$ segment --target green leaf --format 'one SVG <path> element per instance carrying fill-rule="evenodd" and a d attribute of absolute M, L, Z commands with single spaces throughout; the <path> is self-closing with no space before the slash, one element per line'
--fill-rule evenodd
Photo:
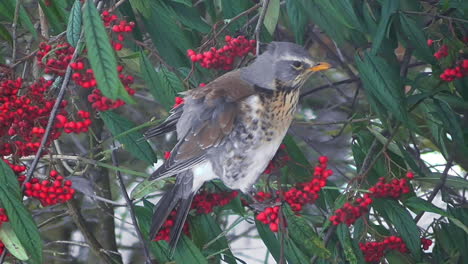
<path fill-rule="evenodd" d="M 189 7 L 192 7 L 192 1 L 190 0 L 171 0 L 174 2 L 180 3 L 185 5 Z"/>
<path fill-rule="evenodd" d="M 445 186 L 451 187 L 457 189 L 459 189 L 468 188 L 468 180 L 465 179 L 461 177 L 455 176 L 447 176 L 446 183 L 445 181 Z M 420 177 L 413 179 L 416 181 L 430 183 L 434 185 L 439 183 L 442 175 L 442 173 L 432 173 L 431 175 L 423 178 L 418 178 Z"/>
<path fill-rule="evenodd" d="M 131 197 L 134 201 L 135 200 L 142 198 L 149 194 L 153 193 L 158 190 L 161 190 L 165 184 L 164 181 L 158 180 L 149 181 L 145 179 L 145 180 L 139 183 L 132 189 L 131 193 Z"/>
<path fill-rule="evenodd" d="M 364 61 L 357 56 L 355 58 L 366 92 L 372 94 L 376 100 L 398 119 L 409 126 L 413 126 L 408 121 L 405 98 L 398 69 L 390 65 L 382 58 L 366 53 Z"/>
<path fill-rule="evenodd" d="M 229 247 L 229 245 L 225 235 L 221 235 L 222 231 L 215 219 L 212 215 L 206 214 L 202 214 L 195 217 L 191 218 L 191 231 L 192 237 L 197 244 L 205 249 L 216 252 L 222 252 L 222 254 L 227 255 L 226 262 L 232 264 L 236 264 L 235 259 Z M 208 247 L 206 246 L 209 242 L 210 244 Z M 195 239 L 198 238 L 198 241 Z"/>
<path fill-rule="evenodd" d="M 311 175 L 310 171 L 305 168 L 312 168 L 308 161 L 301 149 L 296 143 L 293 137 L 289 135 L 286 135 L 282 142 L 286 145 L 286 152 L 291 158 L 294 162 L 290 162 L 287 167 L 287 170 L 288 180 L 289 183 L 303 182 L 311 180 Z"/>
<path fill-rule="evenodd" d="M 117 64 L 114 53 L 109 41 L 107 33 L 105 29 L 101 18 L 96 8 L 91 0 L 87 0 L 84 9 L 83 16 L 84 32 L 88 57 L 96 79 L 99 89 L 103 94 L 105 96 L 111 99 L 124 98 L 122 95 L 126 92 L 118 76 L 117 69 Z"/>
<path fill-rule="evenodd" d="M 382 145 L 384 145 L 388 143 L 388 139 L 384 136 L 378 131 L 370 127 L 368 127 L 368 129 L 376 138 Z M 403 154 L 402 153 L 395 142 L 390 142 L 388 145 L 388 149 L 392 151 L 394 153 L 403 158 L 404 158 Z"/>
<path fill-rule="evenodd" d="M 42 264 L 42 241 L 36 225 L 30 214 L 24 206 L 18 190 L 20 189 L 16 177 L 10 168 L 5 168 L 9 166 L 2 161 L 0 163 L 1 170 L 0 171 L 0 191 L 0 202 L 4 207 L 9 218 L 9 222 L 20 243 L 26 251 L 31 263 L 36 264 Z M 16 180 L 16 189 L 11 183 Z"/>
<path fill-rule="evenodd" d="M 344 251 L 346 259 L 349 263 L 355 264 L 359 262 L 358 261 L 356 254 L 354 252 L 352 245 L 351 237 L 349 232 L 349 228 L 345 225 L 344 224 L 340 224 L 337 228 L 337 235 L 340 242 Z"/>
<path fill-rule="evenodd" d="M 82 18 L 81 9 L 81 4 L 80 0 L 75 0 L 72 9 L 71 9 L 67 27 L 67 41 L 74 47 L 76 47 L 78 43 L 80 37 L 81 31 L 81 16 Z"/>
<path fill-rule="evenodd" d="M 301 45 L 304 43 L 304 35 L 306 31 L 307 27 L 307 15 L 300 1 L 287 1 L 286 4 L 286 9 L 291 26 L 291 30 L 294 32 L 296 44 L 297 43 Z"/>
<path fill-rule="evenodd" d="M 201 252 L 195 245 L 187 236 L 183 235 L 182 235 L 178 242 L 177 247 L 174 254 L 174 258 L 177 264 L 178 263 L 184 263 L 203 264 L 208 263 L 206 259 Z"/>
<path fill-rule="evenodd" d="M 447 103 L 441 100 L 434 98 L 434 105 L 437 109 L 436 112 L 432 113 L 435 117 L 436 115 L 444 125 L 445 129 L 450 133 L 454 141 L 461 146 L 464 146 L 464 142 L 463 133 L 462 129 L 460 125 L 460 121 L 459 117 L 458 117 Z"/>
<path fill-rule="evenodd" d="M 278 263 L 280 259 L 280 245 L 274 234 L 269 228 L 267 225 L 262 223 L 257 220 L 255 220 L 256 227 L 260 237 L 266 246 L 268 250 L 275 260 Z"/>
<path fill-rule="evenodd" d="M 182 92 L 184 89 L 182 82 L 178 79 L 176 75 L 168 70 L 163 66 L 159 66 L 159 71 L 156 71 L 154 67 L 142 51 L 140 54 L 140 69 L 144 80 L 150 92 L 156 101 L 165 106 L 166 109 L 171 109 L 174 103 L 174 99 L 178 92 Z"/>
<path fill-rule="evenodd" d="M 453 216 L 449 213 L 440 208 L 425 200 L 418 197 L 411 197 L 404 202 L 405 205 L 410 208 L 414 211 L 419 212 L 430 212 L 435 213 L 448 218 L 456 225 L 462 229 L 468 234 L 468 227 L 462 222 L 458 219 Z"/>
<path fill-rule="evenodd" d="M 49 24 L 51 29 L 52 29 L 53 33 L 58 34 L 66 30 L 65 23 L 67 20 L 66 14 L 62 8 L 53 0 L 49 0 L 51 4 L 47 5 L 45 4 L 45 0 L 40 0 L 39 3 Z"/>
<path fill-rule="evenodd" d="M 142 140 L 143 136 L 142 134 L 136 131 L 133 131 L 118 138 L 118 141 L 122 143 L 125 150 L 127 150 L 137 158 L 141 160 L 146 162 L 151 165 L 157 161 L 156 156 L 151 147 L 146 141 Z M 116 136 L 125 132 L 137 126 L 129 120 L 114 112 L 110 111 L 106 111 L 99 114 L 101 118 L 113 136 Z"/>
<path fill-rule="evenodd" d="M 382 11 L 379 23 L 375 34 L 373 38 L 373 43 L 371 52 L 375 56 L 380 49 L 380 48 L 384 39 L 387 35 L 389 31 L 392 24 L 394 15 L 397 11 L 399 7 L 399 1 L 391 0 L 384 0 L 383 2 Z"/>
<path fill-rule="evenodd" d="M 407 254 L 403 254 L 398 251 L 394 250 L 392 250 L 385 254 L 385 258 L 388 262 L 390 264 L 413 264 L 416 262 Z"/>
<path fill-rule="evenodd" d="M 423 25 L 418 25 L 417 22 L 403 13 L 399 13 L 400 22 L 401 26 L 399 28 L 404 36 L 406 41 L 410 43 L 412 48 L 414 48 L 414 52 L 417 57 L 429 63 L 434 63 L 435 59 L 430 48 L 426 42 L 427 38 L 424 33 L 422 29 L 423 29 Z"/>
<path fill-rule="evenodd" d="M 373 205 L 374 208 L 388 221 L 393 224 L 398 233 L 406 244 L 408 248 L 412 254 L 417 260 L 421 260 L 421 247 L 420 236 L 418 227 L 411 216 L 409 212 L 396 201 L 389 199 L 375 199 Z"/>
<path fill-rule="evenodd" d="M 332 255 L 326 248 L 324 243 L 321 238 L 317 235 L 309 224 L 304 217 L 298 216 L 291 210 L 289 206 L 283 206 L 283 211 L 286 217 L 288 225 L 289 234 L 292 239 L 299 247 L 303 252 L 307 252 L 310 257 L 316 255 L 322 258 L 328 258 Z"/>
<path fill-rule="evenodd" d="M 189 39 L 187 35 L 179 26 L 179 21 L 171 16 L 172 13 L 167 5 L 160 1 L 151 1 L 150 8 L 151 13 L 149 17 L 143 17 L 142 19 L 151 38 L 153 43 L 161 56 L 165 61 L 167 63 L 175 67 L 189 66 L 190 62 L 186 55 L 186 51 L 194 46 Z"/>
<path fill-rule="evenodd" d="M 0 182 L 3 188 L 7 190 L 11 194 L 9 195 L 14 195 L 16 199 L 21 199 L 21 190 L 16 176 L 10 167 L 4 161 L 0 159 Z"/>
<path fill-rule="evenodd" d="M 20 260 L 25 261 L 29 259 L 29 258 L 24 248 L 16 235 L 13 230 L 10 224 L 11 223 L 5 222 L 7 223 L 3 223 L 0 229 L 0 240 L 14 257 Z"/>
<path fill-rule="evenodd" d="M 307 263 L 309 262 L 309 258 L 301 251 L 297 245 L 297 243 L 292 240 L 288 238 L 285 238 L 285 255 L 288 262 L 289 263 Z"/>
<path fill-rule="evenodd" d="M 265 14 L 265 18 L 263 22 L 265 26 L 265 27 L 271 35 L 273 35 L 277 24 L 278 22 L 280 7 L 280 0 L 270 0 Z"/>
<path fill-rule="evenodd" d="M 21 24 L 22 25 L 30 32 L 35 40 L 39 37 L 38 36 L 35 28 L 34 25 L 31 20 L 30 17 L 24 8 L 23 5 L 20 5 L 19 14 L 19 20 Z M 12 1 L 16 4 L 16 1 L 19 1 L 17 0 Z"/>
<path fill-rule="evenodd" d="M 211 28 L 202 18 L 200 14 L 197 9 L 188 7 L 184 5 L 173 2 L 168 3 L 171 6 L 167 6 L 167 10 L 171 17 L 181 23 L 185 26 L 193 30 L 195 30 L 201 33 L 205 33 L 205 34 L 210 32 Z"/>
<path fill-rule="evenodd" d="M 12 37 L 8 30 L 7 31 L 6 27 L 0 24 L 0 38 L 6 41 L 7 43 L 8 41 L 8 44 L 12 45 Z"/>

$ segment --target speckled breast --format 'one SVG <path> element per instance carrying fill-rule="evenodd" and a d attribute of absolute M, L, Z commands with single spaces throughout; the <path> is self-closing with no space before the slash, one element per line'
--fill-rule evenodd
<path fill-rule="evenodd" d="M 233 132 L 224 141 L 219 147 L 210 154 L 215 173 L 220 177 L 227 186 L 233 189 L 239 189 L 244 192 L 249 190 L 259 177 L 275 154 L 291 123 L 296 107 L 299 94 L 297 90 L 292 90 L 267 93 L 262 93 L 251 96 L 244 101 L 241 105 L 241 114 L 236 124 Z"/>

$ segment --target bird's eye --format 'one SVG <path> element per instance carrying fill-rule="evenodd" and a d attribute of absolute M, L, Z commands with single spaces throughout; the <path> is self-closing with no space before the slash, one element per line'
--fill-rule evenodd
<path fill-rule="evenodd" d="M 303 68 L 303 66 L 302 62 L 298 61 L 294 61 L 292 64 L 293 67 L 297 70 L 299 70 Z"/>

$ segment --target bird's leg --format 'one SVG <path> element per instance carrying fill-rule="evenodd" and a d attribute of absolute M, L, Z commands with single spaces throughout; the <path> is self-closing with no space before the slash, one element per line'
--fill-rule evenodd
<path fill-rule="evenodd" d="M 273 207 L 278 206 L 282 204 L 282 202 L 277 200 L 276 197 L 272 198 L 268 200 L 260 201 L 255 197 L 256 193 L 256 189 L 252 188 L 246 193 L 248 195 L 253 202 L 249 206 L 257 212 L 261 212 L 265 210 L 265 209 L 269 207 Z"/>

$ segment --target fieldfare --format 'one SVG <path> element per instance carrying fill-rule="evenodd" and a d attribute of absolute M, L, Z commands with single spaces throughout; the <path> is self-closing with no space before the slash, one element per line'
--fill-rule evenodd
<path fill-rule="evenodd" d="M 177 208 L 176 220 L 170 235 L 171 250 L 175 247 L 190 209 L 192 199 L 204 182 L 219 178 L 227 187 L 248 193 L 277 151 L 292 121 L 299 98 L 299 89 L 313 73 L 331 68 L 328 63 L 316 62 L 303 47 L 287 42 L 272 42 L 262 54 L 249 66 L 226 73 L 203 87 L 196 88 L 184 93 L 184 104 L 173 108 L 170 115 L 162 124 L 148 130 L 145 134 L 146 139 L 168 132 L 176 130 L 178 142 L 171 152 L 170 158 L 150 176 L 150 180 L 160 179 L 176 175 L 176 182 L 172 189 L 164 194 L 156 206 L 149 236 L 153 238 L 162 226 L 172 210 Z"/>

